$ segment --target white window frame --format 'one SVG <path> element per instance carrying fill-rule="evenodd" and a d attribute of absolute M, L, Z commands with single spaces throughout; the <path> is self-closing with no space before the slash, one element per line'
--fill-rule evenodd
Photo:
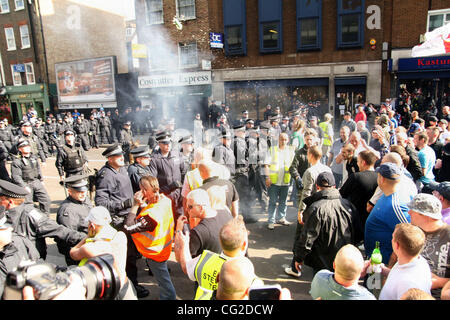
<path fill-rule="evenodd" d="M 22 84 L 22 79 L 20 73 L 20 72 L 15 72 L 14 69 L 14 65 L 11 65 L 11 71 L 13 83 L 14 86 L 21 86 Z M 20 83 L 16 82 L 16 79 L 15 74 L 17 73 L 20 77 Z"/>
<path fill-rule="evenodd" d="M 196 19 L 196 2 L 195 0 L 191 0 L 193 1 L 194 12 L 194 15 L 192 16 L 187 17 L 185 16 L 181 16 L 179 10 L 180 5 L 179 4 L 180 0 L 175 0 L 176 6 L 176 8 L 177 16 L 180 21 L 184 21 Z"/>
<path fill-rule="evenodd" d="M 9 13 L 10 11 L 9 1 L 7 0 L 0 0 L 0 13 L 5 14 L 5 13 Z M 5 4 L 7 5 L 7 9 L 5 10 L 3 10 L 3 5 Z"/>
<path fill-rule="evenodd" d="M 154 1 L 160 1 L 161 3 L 161 21 L 155 22 L 150 22 L 149 19 L 149 11 L 148 4 L 151 0 L 145 0 L 144 5 L 145 3 L 145 10 L 146 24 L 149 25 L 153 25 L 164 24 L 164 2 L 163 0 L 152 0 Z M 159 12 L 159 10 L 157 11 L 153 11 L 155 12 Z"/>
<path fill-rule="evenodd" d="M 14 28 L 12 27 L 6 27 L 8 28 L 4 28 L 5 36 L 7 47 L 7 51 L 12 51 L 16 50 L 16 44 L 14 32 Z M 10 39 L 8 39 L 8 31 L 6 31 L 10 29 L 11 31 L 12 29 L 12 38 Z M 10 47 L 9 42 L 9 40 L 13 40 L 14 44 L 14 47 Z"/>
<path fill-rule="evenodd" d="M 25 1 L 27 0 L 15 0 L 15 11 L 17 11 L 25 9 Z M 22 6 L 19 7 L 18 5 L 18 1 L 21 1 L 22 5 Z"/>
<path fill-rule="evenodd" d="M 34 71 L 34 67 L 33 62 L 27 62 L 29 63 L 24 63 L 25 67 L 26 80 L 28 85 L 31 85 L 36 83 L 35 75 Z M 27 67 L 27 66 L 31 66 L 31 72 L 28 72 Z M 31 73 L 33 80 L 31 81 L 29 81 L 29 76 Z"/>
<path fill-rule="evenodd" d="M 21 49 L 31 48 L 30 37 L 28 25 L 24 24 L 25 25 L 20 25 L 19 28 L 21 40 Z M 22 32 L 23 28 L 24 26 L 26 29 L 26 36 L 28 39 L 28 44 L 26 45 L 24 45 L 24 33 Z"/>
<path fill-rule="evenodd" d="M 430 17 L 432 16 L 444 14 L 444 24 L 446 24 L 450 23 L 450 20 L 445 20 L 447 14 L 450 18 L 450 8 L 446 9 L 428 11 L 427 24 L 426 28 L 426 32 L 429 32 L 430 22 Z"/>
<path fill-rule="evenodd" d="M 179 43 L 178 46 L 179 65 L 179 68 L 182 69 L 187 68 L 198 67 L 198 49 L 197 42 L 193 41 L 195 42 L 183 43 Z M 195 64 L 183 65 L 182 62 L 182 47 L 187 46 L 194 45 L 195 43 L 196 60 L 197 60 Z"/>

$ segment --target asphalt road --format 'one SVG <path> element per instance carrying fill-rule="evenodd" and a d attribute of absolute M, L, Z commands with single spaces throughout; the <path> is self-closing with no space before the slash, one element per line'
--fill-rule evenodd
<path fill-rule="evenodd" d="M 297 215 L 292 203 L 288 202 L 287 220 L 295 223 L 289 226 L 276 225 L 274 230 L 267 230 L 267 213 L 261 211 L 258 206 L 253 207 L 253 211 L 259 218 L 258 222 L 246 225 L 249 231 L 249 247 L 248 254 L 255 267 L 255 273 L 267 284 L 278 284 L 289 289 L 294 300 L 312 300 L 308 293 L 312 277 L 312 269 L 305 266 L 301 277 L 297 279 L 285 274 L 283 269 L 290 264 L 292 257 L 292 246 L 295 232 Z M 65 199 L 64 189 L 59 184 L 59 179 L 55 164 L 55 157 L 47 159 L 46 165 L 42 169 L 45 179 L 45 186 L 52 200 L 51 211 L 51 216 L 54 220 L 60 203 Z M 177 295 L 177 299 L 186 300 L 192 300 L 194 296 L 194 285 L 183 272 L 176 261 L 173 251 L 168 263 L 171 272 L 171 276 Z M 149 275 L 145 260 L 141 258 L 138 262 L 139 273 L 138 277 L 140 284 L 150 290 L 150 295 L 142 300 L 158 300 L 158 285 L 154 277 Z M 101 168 L 106 160 L 101 154 L 105 148 L 92 149 L 87 152 L 90 169 Z M 52 239 L 47 239 L 48 247 L 48 254 L 47 261 L 60 265 L 66 265 L 63 256 L 58 253 L 56 245 Z"/>

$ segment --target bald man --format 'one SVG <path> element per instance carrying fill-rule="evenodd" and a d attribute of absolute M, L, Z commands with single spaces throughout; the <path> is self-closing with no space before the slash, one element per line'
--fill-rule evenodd
<path fill-rule="evenodd" d="M 251 261 L 245 257 L 238 257 L 227 261 L 223 264 L 220 272 L 218 276 L 218 288 L 216 294 L 216 300 L 248 300 L 249 289 L 253 282 L 257 277 L 254 271 L 254 267 Z"/>
<path fill-rule="evenodd" d="M 358 282 L 362 272 L 365 268 L 365 263 L 361 253 L 355 246 L 349 244 L 342 247 L 337 253 L 333 265 L 335 272 L 333 273 L 325 269 L 318 272 L 312 280 L 310 293 L 313 299 L 332 300 L 377 300 L 372 293 L 371 293 L 365 288 L 359 285 Z"/>

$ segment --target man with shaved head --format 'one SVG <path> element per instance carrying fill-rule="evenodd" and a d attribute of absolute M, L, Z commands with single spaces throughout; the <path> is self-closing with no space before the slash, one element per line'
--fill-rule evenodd
<path fill-rule="evenodd" d="M 334 273 L 325 269 L 318 272 L 312 280 L 310 293 L 313 299 L 321 298 L 323 300 L 376 300 L 373 294 L 369 292 L 366 288 L 359 285 L 358 282 L 365 265 L 364 260 L 360 251 L 354 246 L 349 244 L 342 247 L 337 253 L 333 263 Z"/>
<path fill-rule="evenodd" d="M 216 300 L 244 300 L 248 299 L 249 288 L 257 277 L 254 271 L 254 267 L 251 261 L 243 256 L 228 260 L 224 263 L 218 276 L 218 287 L 216 295 Z"/>

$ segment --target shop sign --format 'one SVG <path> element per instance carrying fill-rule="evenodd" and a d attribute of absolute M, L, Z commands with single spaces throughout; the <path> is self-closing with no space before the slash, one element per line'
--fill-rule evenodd
<path fill-rule="evenodd" d="M 142 76 L 138 78 L 139 88 L 147 88 L 170 87 L 183 86 L 202 85 L 206 85 L 212 83 L 210 71 L 202 71 L 200 72 L 179 73 L 171 74 L 167 74 L 147 76 Z"/>
<path fill-rule="evenodd" d="M 442 56 L 438 57 L 429 57 L 413 58 L 399 59 L 398 64 L 398 71 L 419 71 L 424 70 L 428 71 L 441 70 L 450 70 L 450 56 Z"/>
<path fill-rule="evenodd" d="M 16 72 L 20 72 L 18 73 L 25 72 L 25 65 L 23 64 L 14 64 L 13 67 L 13 71 Z"/>

